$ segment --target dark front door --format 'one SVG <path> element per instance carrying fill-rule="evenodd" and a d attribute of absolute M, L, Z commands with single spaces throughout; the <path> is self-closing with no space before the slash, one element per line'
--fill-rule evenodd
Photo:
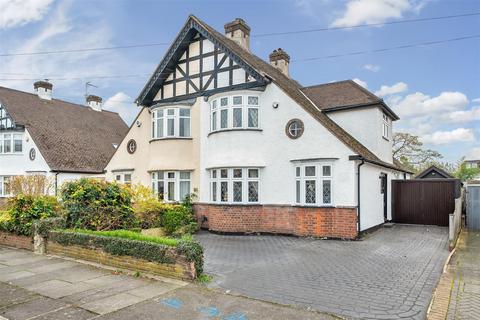
<path fill-rule="evenodd" d="M 387 221 L 388 219 L 387 213 L 388 193 L 388 178 L 387 174 L 383 173 L 382 173 L 380 177 L 381 181 L 381 192 L 383 195 L 383 203 L 384 217 L 384 221 Z"/>

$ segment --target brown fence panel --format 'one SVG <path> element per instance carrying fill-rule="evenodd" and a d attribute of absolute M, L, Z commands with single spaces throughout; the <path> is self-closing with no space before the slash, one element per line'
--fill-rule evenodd
<path fill-rule="evenodd" d="M 393 221 L 398 223 L 417 224 L 431 225 L 448 226 L 449 222 L 449 214 L 454 212 L 455 206 L 455 193 L 457 181 L 453 179 L 436 180 L 423 179 L 421 180 L 396 180 L 392 181 L 392 209 Z"/>

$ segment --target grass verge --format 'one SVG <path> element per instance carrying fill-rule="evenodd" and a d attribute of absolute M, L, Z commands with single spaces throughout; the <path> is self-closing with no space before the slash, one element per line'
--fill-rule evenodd
<path fill-rule="evenodd" d="M 143 235 L 137 232 L 126 230 L 99 231 L 95 231 L 82 229 L 66 229 L 65 232 L 81 233 L 82 234 L 102 236 L 115 238 L 119 238 L 147 242 L 155 243 L 175 247 L 177 246 L 179 242 L 178 240 L 164 237 L 160 237 Z"/>

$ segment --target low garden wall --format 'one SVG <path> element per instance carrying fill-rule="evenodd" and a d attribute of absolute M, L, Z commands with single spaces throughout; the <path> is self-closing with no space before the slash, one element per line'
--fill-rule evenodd
<path fill-rule="evenodd" d="M 354 239 L 357 237 L 357 213 L 356 208 L 316 207 L 286 206 L 262 205 L 237 205 L 195 204 L 194 208 L 198 221 L 202 222 L 202 227 L 207 228 L 211 231 L 230 233 L 267 233 L 288 234 L 300 236 L 327 237 L 331 238 Z"/>
<path fill-rule="evenodd" d="M 99 263 L 117 268 L 121 268 L 144 272 L 152 274 L 186 280 L 191 280 L 196 278 L 203 270 L 202 252 L 194 252 L 199 248 L 191 247 L 192 243 L 187 241 L 183 242 L 180 240 L 178 245 L 175 247 L 153 243 L 117 238 L 84 234 L 66 231 L 51 231 L 46 242 L 46 253 L 56 255 L 64 256 Z"/>
<path fill-rule="evenodd" d="M 10 246 L 13 247 L 23 249 L 32 250 L 33 252 L 33 238 L 29 236 L 17 235 L 13 233 L 2 231 L 0 231 L 0 245 Z"/>

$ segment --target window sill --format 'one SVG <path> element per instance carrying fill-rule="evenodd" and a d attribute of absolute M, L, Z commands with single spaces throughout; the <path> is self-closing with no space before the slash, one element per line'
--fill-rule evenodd
<path fill-rule="evenodd" d="M 151 143 L 157 141 L 174 140 L 193 140 L 193 138 L 191 137 L 166 137 L 162 138 L 155 138 L 150 140 L 149 143 Z"/>
<path fill-rule="evenodd" d="M 208 205 L 227 206 L 261 206 L 263 205 L 259 202 L 244 203 L 236 202 L 209 202 Z"/>
<path fill-rule="evenodd" d="M 17 153 L 0 153 L 0 156 L 5 155 L 10 155 L 15 156 L 13 155 L 21 156 L 25 154 L 23 152 L 19 152 Z"/>
<path fill-rule="evenodd" d="M 222 129 L 210 132 L 207 136 L 207 137 L 214 134 L 225 132 L 242 131 L 247 131 L 262 132 L 263 130 L 264 129 L 256 128 L 231 128 L 229 129 Z"/>
<path fill-rule="evenodd" d="M 297 207 L 312 208 L 335 208 L 337 207 L 331 204 L 327 204 L 323 205 L 319 204 L 294 204 L 293 207 Z"/>

